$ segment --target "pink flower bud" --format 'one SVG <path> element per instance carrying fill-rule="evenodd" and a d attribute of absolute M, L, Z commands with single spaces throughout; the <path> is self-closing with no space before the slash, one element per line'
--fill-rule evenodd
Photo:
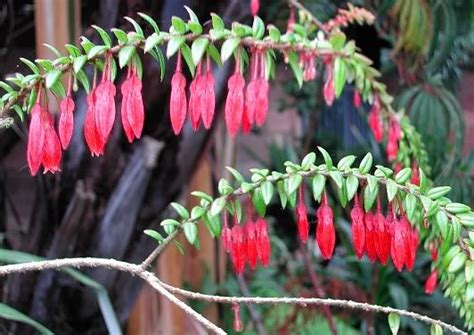
<path fill-rule="evenodd" d="M 29 131 L 27 149 L 27 159 L 31 175 L 34 176 L 36 175 L 41 165 L 43 153 L 44 139 L 44 130 L 42 120 L 42 107 L 38 101 L 33 107 L 30 114 L 31 115 L 31 119 L 29 127 Z"/>
<path fill-rule="evenodd" d="M 308 238 L 309 230 L 309 224 L 307 214 L 307 208 L 304 200 L 303 189 L 304 188 L 300 187 L 298 193 L 298 202 L 296 208 L 296 218 L 297 224 L 298 236 L 301 242 L 306 243 Z"/>
<path fill-rule="evenodd" d="M 187 101 L 185 89 L 186 85 L 186 79 L 181 71 L 181 54 L 178 54 L 178 58 L 176 70 L 172 78 L 171 83 L 170 110 L 170 118 L 174 134 L 177 135 L 181 132 L 183 126 L 186 118 Z"/>

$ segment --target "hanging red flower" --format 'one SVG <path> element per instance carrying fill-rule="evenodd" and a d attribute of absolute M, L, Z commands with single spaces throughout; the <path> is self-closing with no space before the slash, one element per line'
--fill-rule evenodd
<path fill-rule="evenodd" d="M 110 78 L 111 78 L 111 70 L 110 59 L 108 58 L 105 63 L 102 80 L 95 90 L 95 112 L 94 114 L 97 133 L 102 143 L 107 143 L 109 137 L 114 124 L 116 111 L 115 104 L 115 99 L 116 89 Z"/>
<path fill-rule="evenodd" d="M 232 245 L 231 256 L 232 260 L 235 270 L 238 274 L 242 273 L 244 269 L 247 256 L 246 244 L 244 232 L 241 226 L 237 223 L 231 228 Z"/>
<path fill-rule="evenodd" d="M 359 259 L 361 259 L 365 250 L 365 231 L 364 216 L 364 212 L 359 203 L 359 198 L 357 193 L 354 198 L 354 205 L 350 213 L 351 217 L 352 225 L 352 239 L 354 251 Z"/>
<path fill-rule="evenodd" d="M 181 132 L 183 126 L 186 118 L 187 101 L 185 89 L 186 87 L 186 79 L 182 72 L 182 57 L 180 52 L 178 55 L 176 69 L 171 81 L 170 109 L 170 118 L 174 134 L 177 135 Z"/>
<path fill-rule="evenodd" d="M 298 192 L 298 202 L 296 208 L 296 220 L 297 226 L 298 236 L 301 242 L 306 243 L 308 238 L 309 230 L 309 224 L 307 214 L 307 208 L 305 203 L 303 191 L 303 187 L 301 185 Z"/>
<path fill-rule="evenodd" d="M 381 117 L 381 105 L 380 100 L 378 96 L 376 96 L 370 112 L 369 115 L 369 126 L 371 129 L 374 137 L 376 141 L 380 143 L 382 141 L 384 132 Z"/>
<path fill-rule="evenodd" d="M 69 145 L 73 133 L 74 123 L 73 110 L 74 112 L 75 105 L 74 101 L 70 95 L 66 96 L 60 103 L 60 113 L 58 125 L 58 132 L 61 143 L 63 149 L 66 150 Z"/>
<path fill-rule="evenodd" d="M 134 139 L 139 139 L 141 136 L 144 124 L 144 108 L 142 96 L 142 82 L 137 75 L 135 70 L 130 70 L 126 80 L 122 83 L 121 90 L 122 95 L 121 114 L 122 124 L 127 138 L 130 143 L 132 143 Z"/>
<path fill-rule="evenodd" d="M 437 281 L 438 273 L 436 269 L 434 269 L 431 273 L 429 277 L 427 279 L 425 283 L 425 293 L 429 295 L 431 295 L 436 289 L 437 285 Z"/>
<path fill-rule="evenodd" d="M 271 247 L 270 240 L 268 234 L 268 230 L 266 221 L 262 218 L 258 218 L 256 221 L 255 226 L 257 242 L 257 252 L 258 258 L 260 262 L 264 267 L 268 266 L 270 258 L 271 251 Z"/>
<path fill-rule="evenodd" d="M 42 161 L 44 140 L 45 134 L 43 126 L 42 117 L 43 112 L 40 102 L 41 95 L 39 92 L 37 103 L 33 107 L 30 113 L 31 117 L 29 128 L 28 142 L 27 147 L 27 160 L 31 175 L 34 176 L 36 175 L 41 165 Z"/>
<path fill-rule="evenodd" d="M 258 243 L 256 233 L 256 229 L 255 225 L 253 221 L 248 221 L 245 226 L 245 234 L 247 250 L 247 258 L 249 265 L 252 270 L 255 269 L 257 261 L 257 250 L 258 246 L 257 243 Z"/>
<path fill-rule="evenodd" d="M 374 214 L 371 212 L 367 212 L 364 217 L 364 221 L 366 229 L 365 239 L 366 241 L 366 247 L 367 255 L 371 263 L 375 262 L 377 255 L 375 243 L 376 236 L 375 238 L 374 218 Z"/>
<path fill-rule="evenodd" d="M 60 170 L 60 166 L 62 154 L 61 145 L 60 141 L 56 132 L 54 128 L 54 118 L 47 110 L 43 110 L 42 115 L 42 120 L 44 132 L 44 139 L 42 159 L 42 163 L 44 167 L 44 173 L 50 172 L 54 173 Z"/>
<path fill-rule="evenodd" d="M 95 116 L 96 110 L 96 91 L 94 87 L 87 97 L 88 108 L 86 114 L 84 125 L 84 135 L 85 139 L 90 151 L 93 156 L 98 156 L 103 155 L 105 143 L 103 142 L 96 125 L 96 120 Z"/>
<path fill-rule="evenodd" d="M 324 191 L 322 198 L 321 206 L 318 209 L 316 213 L 318 222 L 317 225 L 316 240 L 322 255 L 323 259 L 330 259 L 334 251 L 335 245 L 335 230 L 333 218 L 333 212 L 330 206 L 328 206 L 327 196 Z"/>
<path fill-rule="evenodd" d="M 228 93 L 225 106 L 225 118 L 228 131 L 230 135 L 234 137 L 238 132 L 241 125 L 242 117 L 244 106 L 244 91 L 245 81 L 240 71 L 240 62 L 238 59 L 236 66 L 234 74 L 229 78 L 228 83 Z"/>

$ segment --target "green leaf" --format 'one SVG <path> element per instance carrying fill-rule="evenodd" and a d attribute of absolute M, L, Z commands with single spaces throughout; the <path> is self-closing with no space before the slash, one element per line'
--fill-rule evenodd
<path fill-rule="evenodd" d="M 396 183 L 392 180 L 391 179 L 387 179 L 386 188 L 388 201 L 391 202 L 395 197 L 398 191 L 398 187 Z"/>
<path fill-rule="evenodd" d="M 317 174 L 319 175 L 315 175 L 312 179 L 312 190 L 313 196 L 316 201 L 320 202 L 322 193 L 323 193 L 325 187 L 326 177 L 323 175 Z"/>
<path fill-rule="evenodd" d="M 344 183 L 344 179 L 341 172 L 337 171 L 330 171 L 329 174 L 331 178 L 335 183 L 336 185 L 339 189 L 342 188 L 342 187 Z"/>
<path fill-rule="evenodd" d="M 219 31 L 223 31 L 225 27 L 223 20 L 217 14 L 213 13 L 211 13 L 212 22 L 212 26 L 214 30 Z"/>
<path fill-rule="evenodd" d="M 244 178 L 241 174 L 240 172 L 233 168 L 228 166 L 226 166 L 226 168 L 233 176 L 238 183 L 240 183 L 244 182 Z"/>
<path fill-rule="evenodd" d="M 338 57 L 334 60 L 333 72 L 334 84 L 335 94 L 336 98 L 340 97 L 343 91 L 346 80 L 347 65 L 346 64 L 342 58 Z"/>
<path fill-rule="evenodd" d="M 467 255 L 463 252 L 458 252 L 453 258 L 448 267 L 447 271 L 451 273 L 453 273 L 457 271 L 463 267 L 467 259 Z"/>
<path fill-rule="evenodd" d="M 388 316 L 388 321 L 390 329 L 391 329 L 392 335 L 397 335 L 398 333 L 399 328 L 400 324 L 400 317 L 399 315 L 394 313 L 390 313 Z"/>
<path fill-rule="evenodd" d="M 168 42 L 166 54 L 167 58 L 169 58 L 173 56 L 181 47 L 185 42 L 186 41 L 186 37 L 182 36 L 173 36 Z"/>
<path fill-rule="evenodd" d="M 474 260 L 467 260 L 465 266 L 465 278 L 467 283 L 471 283 L 474 278 Z"/>
<path fill-rule="evenodd" d="M 186 23 L 180 18 L 176 16 L 174 16 L 171 18 L 172 26 L 176 32 L 177 33 L 181 35 L 185 34 L 187 30 Z"/>
<path fill-rule="evenodd" d="M 338 197 L 340 201 L 342 207 L 345 208 L 348 202 L 347 192 L 346 188 L 346 184 L 344 183 L 343 183 L 341 188 L 337 188 L 337 191 Z"/>
<path fill-rule="evenodd" d="M 207 214 L 204 217 L 204 221 L 209 231 L 213 237 L 219 237 L 221 234 L 221 230 L 222 228 L 219 216 L 209 216 L 209 213 L 205 213 Z"/>
<path fill-rule="evenodd" d="M 192 245 L 194 245 L 196 241 L 197 235 L 197 227 L 195 223 L 193 222 L 185 222 L 183 226 L 183 230 L 186 238 L 188 242 Z"/>
<path fill-rule="evenodd" d="M 337 33 L 332 34 L 329 39 L 329 41 L 335 51 L 337 51 L 341 50 L 344 46 L 346 40 L 346 36 L 341 32 L 337 32 Z"/>
<path fill-rule="evenodd" d="M 154 32 L 158 34 L 160 31 L 158 26 L 155 20 L 149 16 L 143 13 L 139 12 L 138 15 L 141 17 L 153 28 Z"/>
<path fill-rule="evenodd" d="M 405 201 L 405 211 L 410 222 L 413 222 L 416 208 L 417 200 L 416 196 L 410 193 L 408 193 L 405 198 L 404 203 Z"/>
<path fill-rule="evenodd" d="M 411 168 L 407 167 L 398 172 L 395 176 L 395 181 L 399 184 L 403 184 L 409 180 L 411 176 Z"/>
<path fill-rule="evenodd" d="M 435 200 L 444 196 L 451 190 L 451 187 L 447 186 L 439 186 L 441 187 L 436 187 L 429 190 L 427 194 L 427 195 L 430 199 Z"/>
<path fill-rule="evenodd" d="M 213 201 L 210 210 L 210 214 L 211 216 L 215 216 L 222 212 L 226 204 L 226 198 L 224 197 L 219 197 Z"/>
<path fill-rule="evenodd" d="M 441 326 L 437 324 L 432 324 L 430 330 L 430 335 L 443 335 L 443 330 Z"/>
<path fill-rule="evenodd" d="M 181 223 L 178 221 L 174 219 L 165 219 L 160 222 L 160 225 L 164 227 L 166 226 L 170 226 L 177 227 L 181 226 Z"/>
<path fill-rule="evenodd" d="M 126 44 L 128 41 L 128 36 L 126 32 L 120 29 L 116 28 L 112 28 L 111 30 L 114 34 L 120 45 Z"/>
<path fill-rule="evenodd" d="M 448 230 L 448 218 L 446 214 L 442 211 L 439 211 L 436 215 L 436 220 L 437 226 L 444 240 L 445 239 L 447 238 Z"/>
<path fill-rule="evenodd" d="M 125 16 L 124 19 L 125 19 L 132 24 L 137 34 L 141 36 L 142 38 L 144 35 L 144 33 L 142 29 L 138 23 L 133 19 L 129 17 Z"/>
<path fill-rule="evenodd" d="M 154 230 L 148 229 L 146 230 L 144 230 L 144 234 L 148 235 L 149 236 L 154 239 L 160 244 L 162 243 L 164 239 L 162 235 L 158 232 Z"/>
<path fill-rule="evenodd" d="M 56 69 L 53 70 L 47 73 L 45 81 L 46 87 L 47 89 L 51 89 L 56 83 L 60 78 L 62 73 L 60 70 Z"/>
<path fill-rule="evenodd" d="M 209 44 L 207 50 L 209 54 L 209 55 L 212 59 L 218 66 L 222 66 L 221 56 L 220 55 L 219 51 L 213 44 Z"/>
<path fill-rule="evenodd" d="M 378 185 L 376 184 L 375 188 L 370 187 L 370 185 L 366 186 L 364 190 L 364 208 L 366 212 L 370 210 L 373 206 L 377 197 L 378 191 Z"/>
<path fill-rule="evenodd" d="M 191 50 L 187 44 L 183 44 L 181 48 L 181 53 L 192 76 L 194 77 L 195 71 L 195 65 L 192 58 L 191 51 Z"/>
<path fill-rule="evenodd" d="M 265 27 L 264 23 L 260 17 L 256 16 L 255 15 L 252 27 L 252 34 L 254 38 L 259 40 L 263 38 L 265 31 Z"/>
<path fill-rule="evenodd" d="M 331 170 L 333 166 L 333 162 L 332 159 L 327 151 L 323 148 L 318 146 L 318 150 L 322 153 L 324 161 L 328 169 Z"/>
<path fill-rule="evenodd" d="M 357 157 L 353 155 L 349 155 L 344 157 L 338 162 L 337 167 L 337 169 L 343 171 L 350 168 L 356 158 Z"/>
<path fill-rule="evenodd" d="M 301 184 L 303 180 L 303 178 L 301 175 L 297 174 L 293 174 L 289 176 L 288 181 L 288 190 L 287 194 L 290 195 L 298 189 L 298 188 Z"/>
<path fill-rule="evenodd" d="M 223 63 L 227 61 L 241 42 L 241 38 L 233 37 L 235 38 L 230 38 L 224 41 L 221 48 L 221 59 Z"/>
<path fill-rule="evenodd" d="M 102 54 L 108 50 L 110 48 L 104 45 L 96 45 L 98 46 L 94 46 L 87 52 L 87 56 L 89 60 L 94 58 Z"/>
<path fill-rule="evenodd" d="M 104 44 L 109 48 L 112 46 L 112 41 L 110 37 L 106 31 L 100 27 L 96 25 L 92 25 L 92 29 L 93 27 L 99 34 Z"/>
<path fill-rule="evenodd" d="M 284 181 L 278 181 L 277 184 L 277 188 L 280 200 L 281 205 L 283 209 L 285 209 L 287 202 L 288 198 L 285 189 L 285 185 Z"/>
<path fill-rule="evenodd" d="M 82 55 L 74 59 L 73 63 L 73 67 L 74 71 L 76 74 L 80 71 L 87 61 L 88 60 L 86 55 Z"/>
<path fill-rule="evenodd" d="M 160 81 L 163 81 L 165 75 L 166 69 L 165 60 L 163 54 L 161 50 L 155 46 L 154 48 L 149 51 L 150 55 L 157 61 L 159 62 L 160 68 Z"/>
<path fill-rule="evenodd" d="M 197 16 L 192 9 L 187 6 L 184 6 L 190 17 L 190 21 L 192 22 L 199 23 L 199 20 Z"/>
<path fill-rule="evenodd" d="M 34 73 L 38 75 L 40 74 L 40 71 L 38 67 L 31 61 L 25 58 L 20 58 L 21 63 L 22 62 L 29 67 L 32 71 Z"/>
<path fill-rule="evenodd" d="M 123 68 L 128 65 L 133 55 L 135 54 L 136 50 L 135 46 L 124 46 L 119 52 L 119 67 L 122 68 Z"/>
<path fill-rule="evenodd" d="M 303 158 L 301 165 L 304 170 L 306 170 L 310 168 L 310 166 L 314 164 L 316 159 L 316 154 L 313 152 L 309 153 Z"/>
<path fill-rule="evenodd" d="M 196 66 L 200 63 L 203 56 L 209 44 L 209 40 L 207 38 L 199 37 L 193 42 L 191 50 L 192 50 L 192 57 L 193 61 Z"/>
<path fill-rule="evenodd" d="M 74 45 L 70 44 L 66 44 L 65 47 L 68 52 L 71 56 L 76 57 L 81 55 L 81 50 Z"/>
<path fill-rule="evenodd" d="M 252 202 L 258 214 L 263 217 L 265 214 L 266 210 L 266 206 L 264 201 L 263 198 L 262 192 L 260 188 L 256 188 L 252 195 Z"/>
<path fill-rule="evenodd" d="M 468 212 L 471 210 L 470 207 L 464 204 L 460 203 L 448 203 L 445 208 L 449 212 L 455 214 L 459 214 Z"/>
<path fill-rule="evenodd" d="M 60 57 L 62 56 L 58 49 L 51 45 L 47 43 L 44 43 L 42 44 L 46 47 L 51 51 L 52 51 L 55 57 Z"/>
<path fill-rule="evenodd" d="M 277 27 L 276 27 L 273 25 L 268 25 L 268 27 L 267 27 L 271 41 L 274 43 L 279 43 L 281 38 L 281 34 Z"/>
<path fill-rule="evenodd" d="M 201 24 L 200 23 L 188 21 L 188 26 L 192 33 L 197 36 L 202 34 L 203 30 L 203 28 Z"/>
<path fill-rule="evenodd" d="M 299 59 L 299 57 L 297 53 L 293 51 L 291 51 L 288 55 L 288 61 L 300 88 L 303 86 L 303 72 L 300 66 Z"/>
<path fill-rule="evenodd" d="M 206 211 L 203 207 L 199 206 L 196 206 L 192 208 L 191 213 L 191 218 L 192 220 L 196 220 L 203 216 L 206 212 Z"/>
<path fill-rule="evenodd" d="M 185 207 L 178 203 L 174 202 L 173 201 L 170 205 L 172 206 L 180 217 L 186 220 L 189 219 L 189 213 L 187 209 Z"/>
<path fill-rule="evenodd" d="M 272 198 L 274 190 L 273 184 L 269 181 L 265 181 L 261 186 L 261 190 L 264 203 L 267 205 L 269 204 Z"/>
<path fill-rule="evenodd" d="M 0 317 L 7 320 L 16 321 L 27 324 L 35 328 L 40 334 L 49 335 L 55 334 L 50 330 L 35 320 L 26 315 L 19 311 L 3 303 L 0 303 Z"/>
<path fill-rule="evenodd" d="M 87 93 L 91 92 L 90 91 L 90 84 L 88 79 L 83 70 L 79 70 L 75 75 L 75 79 L 79 80 Z"/>
<path fill-rule="evenodd" d="M 155 33 L 154 33 L 148 37 L 145 42 L 144 51 L 146 53 L 150 52 L 152 50 L 164 40 L 163 36 L 159 34 Z"/>
<path fill-rule="evenodd" d="M 349 175 L 346 179 L 346 189 L 348 201 L 351 201 L 354 196 L 356 193 L 359 186 L 359 182 L 358 178 L 353 175 Z"/>

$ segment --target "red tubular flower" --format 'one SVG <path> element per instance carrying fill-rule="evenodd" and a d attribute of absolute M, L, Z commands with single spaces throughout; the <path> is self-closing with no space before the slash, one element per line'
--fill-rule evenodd
<path fill-rule="evenodd" d="M 386 149 L 387 153 L 388 160 L 390 161 L 394 160 L 397 156 L 398 152 L 398 141 L 400 140 L 401 136 L 401 131 L 400 126 L 398 122 L 395 118 L 391 117 L 388 133 L 388 140 Z"/>
<path fill-rule="evenodd" d="M 335 92 L 333 76 L 333 68 L 331 63 L 327 63 L 326 68 L 326 81 L 324 85 L 323 92 L 324 98 L 327 105 L 330 106 L 333 104 L 335 97 Z"/>
<path fill-rule="evenodd" d="M 254 222 L 250 221 L 248 221 L 245 226 L 245 232 L 247 251 L 247 257 L 251 270 L 255 269 L 257 261 L 257 243 L 256 228 Z"/>
<path fill-rule="evenodd" d="M 251 12 L 252 16 L 256 16 L 258 14 L 259 8 L 260 7 L 259 0 L 251 0 L 250 7 Z"/>
<path fill-rule="evenodd" d="M 181 71 L 181 53 L 179 53 L 178 56 L 176 69 L 171 81 L 170 111 L 170 118 L 174 134 L 177 135 L 181 132 L 183 126 L 186 118 L 187 101 L 185 89 L 186 87 L 186 79 Z"/>
<path fill-rule="evenodd" d="M 237 61 L 236 69 L 233 75 L 229 78 L 228 83 L 228 93 L 226 101 L 225 110 L 225 118 L 228 131 L 231 136 L 236 136 L 241 125 L 242 117 L 244 106 L 244 91 L 245 81 L 240 71 L 240 65 Z"/>
<path fill-rule="evenodd" d="M 44 130 L 42 120 L 42 108 L 39 102 L 40 100 L 40 94 L 38 94 L 38 101 L 33 107 L 31 111 L 31 119 L 29 127 L 29 131 L 27 149 L 27 159 L 31 175 L 34 176 L 36 175 L 41 165 L 43 156 L 44 136 Z"/>
<path fill-rule="evenodd" d="M 419 234 L 417 228 L 411 228 L 410 224 L 407 219 L 405 215 L 402 216 L 403 223 L 405 227 L 405 265 L 408 271 L 412 271 L 415 263 L 416 257 L 417 248 L 419 243 Z"/>
<path fill-rule="evenodd" d="M 60 103 L 60 113 L 58 126 L 58 130 L 59 136 L 61 143 L 63 149 L 66 150 L 69 144 L 72 137 L 74 125 L 74 121 L 73 112 L 75 105 L 74 101 L 69 94 L 68 96 L 63 99 Z"/>
<path fill-rule="evenodd" d="M 354 205 L 351 211 L 352 231 L 352 238 L 354 251 L 359 259 L 361 259 L 365 250 L 365 231 L 364 216 L 364 212 L 360 206 L 359 202 L 359 198 L 357 193 L 354 198 Z"/>
<path fill-rule="evenodd" d="M 258 51 L 256 55 L 257 65 L 256 73 L 257 77 L 256 84 L 256 94 L 255 117 L 255 121 L 258 126 L 262 126 L 266 119 L 268 112 L 268 103 L 269 85 L 265 77 L 265 70 L 264 51 Z"/>
<path fill-rule="evenodd" d="M 369 126 L 371 129 L 373 134 L 376 141 L 380 143 L 382 140 L 384 131 L 380 113 L 381 109 L 380 99 L 376 95 L 373 105 L 369 114 Z"/>
<path fill-rule="evenodd" d="M 255 73 L 256 64 L 255 56 L 253 56 L 252 63 L 252 75 L 251 79 L 246 88 L 245 93 L 245 105 L 244 112 L 242 116 L 242 124 L 243 132 L 246 134 L 250 132 L 252 126 L 255 121 L 255 113 L 257 106 L 257 94 L 258 86 L 257 79 Z"/>
<path fill-rule="evenodd" d="M 95 120 L 97 132 L 100 138 L 101 142 L 105 144 L 108 140 L 110 134 L 114 124 L 116 111 L 115 104 L 115 98 L 116 90 L 115 86 L 110 79 L 110 61 L 106 59 L 106 63 L 102 80 L 95 90 Z"/>
<path fill-rule="evenodd" d="M 403 165 L 399 162 L 396 162 L 394 166 L 393 172 L 395 176 L 399 171 L 401 171 L 403 169 Z"/>
<path fill-rule="evenodd" d="M 257 255 L 260 262 L 264 267 L 268 266 L 270 258 L 271 251 L 271 247 L 270 240 L 268 234 L 268 230 L 266 221 L 262 218 L 258 218 L 256 221 L 255 226 L 257 242 Z"/>
<path fill-rule="evenodd" d="M 415 185 L 420 185 L 420 175 L 418 166 L 416 162 L 413 162 L 411 169 L 412 173 L 411 178 L 411 183 Z"/>
<path fill-rule="evenodd" d="M 427 279 L 425 283 L 425 293 L 429 295 L 431 295 L 436 289 L 437 285 L 437 281 L 438 273 L 436 269 L 434 269 L 431 273 L 429 277 Z"/>
<path fill-rule="evenodd" d="M 54 128 L 54 119 L 51 114 L 47 111 L 43 109 L 42 116 L 42 120 L 44 132 L 44 143 L 43 148 L 42 163 L 44 167 L 44 173 L 49 172 L 56 173 L 54 172 L 60 171 L 60 166 L 62 154 L 61 148 L 61 144 L 57 134 Z"/>
<path fill-rule="evenodd" d="M 326 193 L 324 191 L 321 204 L 316 213 L 318 222 L 317 226 L 316 239 L 318 245 L 321 251 L 321 253 L 324 259 L 330 259 L 334 251 L 335 243 L 335 229 L 333 219 L 333 212 L 330 206 L 328 206 Z"/>
<path fill-rule="evenodd" d="M 213 76 L 209 54 L 207 57 L 207 67 L 206 72 L 203 76 L 203 94 L 200 100 L 201 107 L 201 115 L 204 126 L 206 129 L 210 129 L 214 117 L 215 105 L 214 77 Z"/>
<path fill-rule="evenodd" d="M 243 329 L 243 324 L 240 315 L 240 308 L 238 304 L 236 303 L 234 303 L 232 307 L 232 309 L 234 313 L 234 320 L 233 325 L 234 331 L 239 332 L 241 332 Z"/>
<path fill-rule="evenodd" d="M 121 112 L 122 124 L 127 138 L 130 143 L 135 139 L 139 139 L 142 133 L 144 122 L 144 108 L 141 90 L 142 90 L 142 82 L 134 71 L 131 71 L 127 79 L 123 83 L 121 87 L 122 97 Z"/>
<path fill-rule="evenodd" d="M 391 234 L 390 229 L 391 225 L 390 216 L 389 214 L 389 221 L 386 220 L 381 211 L 380 199 L 377 199 L 377 208 L 374 216 L 375 240 L 374 238 L 376 252 L 379 260 L 382 265 L 386 265 L 390 255 L 390 250 Z M 389 207 L 389 213 L 391 210 L 390 205 Z"/>
<path fill-rule="evenodd" d="M 356 108 L 360 108 L 362 101 L 361 103 L 361 98 L 360 93 L 356 90 L 354 90 L 353 103 Z"/>
<path fill-rule="evenodd" d="M 375 239 L 376 239 L 375 235 L 374 220 L 374 214 L 371 212 L 367 212 L 366 214 L 365 212 L 364 220 L 366 231 L 365 235 L 366 247 L 367 254 L 369 259 L 371 263 L 375 262 L 377 255 L 375 244 Z"/>
<path fill-rule="evenodd" d="M 84 125 L 84 135 L 85 139 L 90 151 L 93 156 L 99 156 L 103 154 L 105 144 L 102 140 L 96 125 L 96 120 L 95 116 L 96 112 L 96 91 L 94 87 L 87 97 L 88 108 L 86 114 Z"/>
<path fill-rule="evenodd" d="M 306 243 L 308 238 L 309 230 L 309 224 L 307 216 L 307 208 L 304 199 L 303 191 L 303 187 L 300 186 L 298 193 L 298 201 L 296 209 L 297 228 L 298 232 L 298 236 L 301 242 Z"/>
<path fill-rule="evenodd" d="M 224 250 L 228 253 L 232 250 L 232 237 L 231 230 L 228 226 L 227 221 L 227 217 L 228 216 L 224 215 L 224 225 L 221 234 L 221 239 Z"/>
<path fill-rule="evenodd" d="M 391 253 L 392 261 L 396 269 L 401 272 L 405 263 L 406 251 L 406 244 L 405 240 L 406 236 L 405 231 L 405 225 L 403 221 L 394 219 L 394 223 L 393 226 L 391 244 Z"/>
<path fill-rule="evenodd" d="M 231 230 L 232 242 L 231 258 L 236 272 L 241 275 L 244 269 L 247 256 L 246 243 L 243 229 L 241 227 L 239 224 L 234 224 Z"/>
<path fill-rule="evenodd" d="M 202 93 L 202 82 L 203 82 L 201 74 L 201 63 L 197 67 L 196 74 L 194 78 L 189 87 L 190 95 L 188 108 L 191 124 L 194 131 L 198 129 L 200 123 L 201 117 L 201 109 L 200 100 Z"/>

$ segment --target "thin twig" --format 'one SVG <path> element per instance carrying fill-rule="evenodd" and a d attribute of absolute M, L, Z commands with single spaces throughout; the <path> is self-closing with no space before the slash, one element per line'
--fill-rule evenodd
<path fill-rule="evenodd" d="M 341 308 L 356 309 L 387 314 L 392 313 L 418 320 L 431 325 L 438 325 L 454 334 L 458 334 L 467 335 L 467 333 L 450 324 L 414 312 L 347 300 L 336 299 L 279 297 L 272 298 L 260 297 L 238 297 L 210 295 L 185 290 L 163 283 L 152 273 L 145 270 L 139 265 L 133 264 L 112 259 L 96 258 L 68 258 L 52 260 L 40 261 L 18 264 L 0 266 L 0 277 L 16 273 L 22 273 L 34 271 L 53 270 L 57 270 L 68 267 L 81 268 L 87 267 L 94 268 L 98 267 L 117 270 L 135 275 L 141 278 L 145 281 L 158 292 L 174 303 L 190 316 L 194 318 L 215 334 L 226 334 L 226 332 L 211 322 L 195 311 L 182 301 L 178 299 L 175 295 L 180 295 L 187 298 L 211 302 L 232 304 L 235 303 L 258 304 L 293 304 L 305 306 L 310 305 L 326 305 Z"/>
<path fill-rule="evenodd" d="M 140 267 L 144 270 L 146 270 L 159 255 L 166 247 L 177 235 L 180 231 L 180 229 L 176 229 L 176 230 L 165 238 L 150 254 L 140 265 Z"/>
<path fill-rule="evenodd" d="M 289 3 L 305 13 L 306 16 L 317 26 L 321 29 L 324 33 L 329 34 L 329 32 L 326 28 L 324 24 L 318 19 L 302 4 L 299 1 L 295 0 L 289 0 Z"/>

